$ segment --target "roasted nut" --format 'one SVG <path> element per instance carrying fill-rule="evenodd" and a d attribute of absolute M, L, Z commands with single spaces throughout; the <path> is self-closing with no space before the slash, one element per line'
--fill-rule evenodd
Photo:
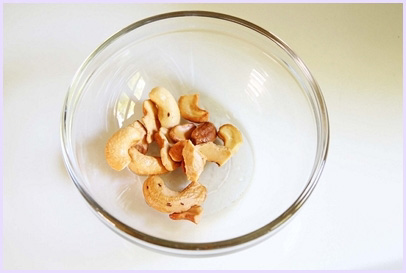
<path fill-rule="evenodd" d="M 220 145 L 218 145 L 212 142 L 206 142 L 208 143 L 201 144 L 196 146 L 196 147 L 200 153 L 204 155 L 207 160 L 208 161 L 217 163 L 220 166 L 224 165 L 231 157 L 233 155 L 232 151 L 228 147 Z"/>
<path fill-rule="evenodd" d="M 203 208 L 201 206 L 197 205 L 193 206 L 190 209 L 186 211 L 173 213 L 169 215 L 170 218 L 174 220 L 188 220 L 196 224 L 198 224 L 199 223 L 203 212 Z"/>
<path fill-rule="evenodd" d="M 156 157 L 145 155 L 141 153 L 134 147 L 133 147 L 128 150 L 131 158 L 131 162 L 128 165 L 129 169 L 136 174 L 143 176 L 148 175 L 162 174 L 168 172 L 168 171 L 163 165 L 160 157 Z"/>
<path fill-rule="evenodd" d="M 204 168 L 206 161 L 206 159 L 198 150 L 189 139 L 185 144 L 182 153 L 186 176 L 189 181 L 198 181 L 198 179 Z"/>
<path fill-rule="evenodd" d="M 160 136 L 159 132 L 158 132 L 156 133 L 155 133 L 153 137 L 154 137 L 155 142 L 156 142 L 160 149 L 164 146 L 164 142 L 165 142 L 164 138 Z M 161 131 L 161 128 L 165 129 L 167 128 L 161 127 L 160 129 Z"/>
<path fill-rule="evenodd" d="M 143 139 L 133 146 L 140 152 L 140 153 L 145 154 L 148 152 L 148 144 L 146 138 L 146 134 Z"/>
<path fill-rule="evenodd" d="M 105 155 L 107 162 L 111 168 L 118 171 L 122 170 L 131 162 L 131 158 L 128 151 L 132 146 L 136 145 L 145 137 L 146 131 L 142 124 L 138 121 L 135 122 L 126 127 L 122 128 L 112 135 L 112 136 L 108 141 L 105 148 Z"/>
<path fill-rule="evenodd" d="M 181 116 L 185 119 L 194 122 L 205 122 L 209 121 L 209 112 L 200 108 L 199 108 L 198 104 L 199 100 L 199 94 L 191 94 L 189 95 L 184 95 L 179 98 L 179 107 Z"/>
<path fill-rule="evenodd" d="M 169 130 L 169 135 L 170 139 L 174 142 L 177 142 L 182 140 L 186 140 L 190 139 L 191 135 L 193 131 L 196 127 L 195 125 L 191 123 L 187 123 L 187 124 L 178 125 L 173 127 Z"/>
<path fill-rule="evenodd" d="M 224 146 L 229 147 L 233 154 L 237 152 L 240 146 L 243 142 L 242 134 L 241 133 L 234 125 L 230 124 L 225 124 L 220 127 L 218 133 L 219 138 L 223 139 L 224 145 Z"/>
<path fill-rule="evenodd" d="M 169 214 L 170 219 L 177 220 L 187 220 L 196 224 L 200 221 L 203 211 L 201 205 L 207 197 L 207 188 L 198 182 L 200 176 L 207 161 L 216 163 L 220 166 L 224 165 L 238 150 L 243 141 L 242 134 L 235 126 L 228 124 L 221 126 L 217 132 L 215 125 L 209 122 L 209 112 L 198 107 L 199 97 L 198 93 L 179 97 L 179 106 L 170 92 L 162 87 L 154 87 L 149 94 L 150 99 L 143 102 L 143 115 L 142 119 L 116 132 L 108 141 L 105 148 L 105 155 L 108 163 L 114 170 L 121 170 L 127 166 L 134 174 L 149 176 L 143 183 L 143 194 L 148 205 L 157 210 Z M 185 189 L 179 192 L 169 189 L 158 175 L 172 171 L 182 165 L 182 169 L 190 183 Z M 160 157 L 146 155 L 149 147 L 147 146 L 155 140 L 160 148 Z M 181 116 L 187 120 L 202 124 L 196 125 L 191 123 L 179 125 Z M 217 136 L 224 141 L 224 145 L 218 145 L 213 142 Z"/>
<path fill-rule="evenodd" d="M 168 128 L 160 127 L 159 132 L 154 134 L 154 137 L 156 141 L 160 148 L 160 152 L 162 163 L 168 171 L 172 171 L 176 169 L 176 168 L 180 166 L 180 163 L 174 161 L 169 155 L 170 144 L 169 143 L 167 139 Z"/>
<path fill-rule="evenodd" d="M 143 103 L 143 115 L 144 115 L 141 120 L 143 124 L 146 129 L 147 134 L 146 137 L 146 141 L 148 144 L 153 142 L 153 134 L 157 132 L 158 132 L 160 125 L 158 118 L 158 109 L 152 100 L 145 100 Z"/>
<path fill-rule="evenodd" d="M 161 212 L 166 213 L 175 213 L 189 210 L 193 206 L 202 204 L 206 198 L 207 193 L 207 189 L 202 185 L 197 182 L 191 182 L 186 188 L 179 192 L 173 191 L 168 188 L 165 184 L 163 180 L 158 176 L 154 175 L 147 178 L 143 185 L 143 192 L 145 199 L 146 203 L 153 208 Z"/>
<path fill-rule="evenodd" d="M 151 90 L 149 95 L 150 99 L 154 102 L 158 109 L 158 118 L 161 126 L 166 128 L 170 128 L 179 124 L 180 120 L 180 113 L 178 105 L 176 101 L 170 92 L 166 89 L 162 87 L 156 87 Z"/>
<path fill-rule="evenodd" d="M 178 162 L 182 162 L 183 158 L 182 152 L 185 144 L 188 141 L 184 140 L 181 140 L 172 146 L 169 150 L 169 155 L 173 161 Z"/>
<path fill-rule="evenodd" d="M 194 145 L 203 144 L 201 143 L 211 142 L 215 140 L 217 136 L 217 132 L 216 128 L 212 123 L 208 122 L 205 122 L 201 124 L 194 130 L 193 131 L 191 135 L 191 139 Z"/>

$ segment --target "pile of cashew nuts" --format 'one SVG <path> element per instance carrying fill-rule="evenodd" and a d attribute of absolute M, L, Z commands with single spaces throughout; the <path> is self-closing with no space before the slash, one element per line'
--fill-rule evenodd
<path fill-rule="evenodd" d="M 207 161 L 214 162 L 219 166 L 224 165 L 238 150 L 243 141 L 242 134 L 234 125 L 228 124 L 223 125 L 218 129 L 209 121 L 210 113 L 198 106 L 199 94 L 182 95 L 177 102 L 170 92 L 162 87 L 154 87 L 149 94 L 150 99 L 143 101 L 143 117 L 138 120 L 114 133 L 108 141 L 105 148 L 105 155 L 108 165 L 115 170 L 120 171 L 127 167 L 134 173 L 141 176 L 148 176 L 143 185 L 143 193 L 146 203 L 151 207 L 163 213 L 168 213 L 170 218 L 174 220 L 189 220 L 196 224 L 200 221 L 203 210 L 201 206 L 207 195 L 207 188 L 198 181 Z M 160 175 L 174 170 L 181 166 L 190 184 L 180 192 L 173 191 L 166 186 Z M 147 155 L 148 147 L 154 140 L 160 148 L 160 156 L 153 156 Z M 225 145 L 219 145 L 214 143 L 218 136 Z M 180 124 L 181 117 L 192 123 Z"/>

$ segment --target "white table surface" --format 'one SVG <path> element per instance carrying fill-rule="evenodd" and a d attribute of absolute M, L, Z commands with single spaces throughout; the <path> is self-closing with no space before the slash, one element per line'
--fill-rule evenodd
<path fill-rule="evenodd" d="M 3 269 L 401 269 L 403 262 L 403 196 L 402 159 L 403 145 L 402 120 L 402 4 L 293 5 L 289 4 L 25 4 L 4 4 L 4 19 L 3 162 Z M 109 36 L 129 24 L 142 18 L 164 12 L 188 9 L 200 9 L 228 13 L 253 22 L 276 34 L 290 45 L 309 67 L 321 86 L 329 111 L 331 127 L 331 144 L 326 167 L 314 193 L 299 213 L 288 226 L 272 237 L 256 246 L 237 253 L 212 258 L 186 258 L 164 255 L 133 245 L 111 231 L 95 217 L 71 181 L 65 169 L 61 153 L 59 129 L 62 104 L 73 75 L 87 55 Z"/>

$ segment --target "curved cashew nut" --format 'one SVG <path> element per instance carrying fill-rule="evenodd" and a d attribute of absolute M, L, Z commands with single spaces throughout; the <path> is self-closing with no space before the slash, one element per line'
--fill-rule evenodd
<path fill-rule="evenodd" d="M 212 142 L 206 142 L 208 143 L 201 144 L 196 146 L 199 152 L 205 156 L 207 160 L 208 161 L 217 163 L 220 166 L 224 165 L 231 157 L 233 154 L 230 148 L 226 147 L 227 146 L 218 145 Z"/>
<path fill-rule="evenodd" d="M 157 132 L 158 132 L 160 125 L 158 118 L 158 110 L 154 103 L 150 100 L 145 100 L 143 103 L 143 113 L 144 115 L 141 120 L 143 124 L 146 129 L 147 134 L 146 135 L 146 141 L 148 144 L 153 142 L 153 134 Z"/>
<path fill-rule="evenodd" d="M 184 169 L 188 180 L 191 181 L 198 181 L 198 179 L 203 170 L 206 163 L 206 157 L 200 153 L 198 149 L 193 144 L 189 139 L 185 144 L 183 150 L 182 149 L 182 154 L 184 161 Z"/>
<path fill-rule="evenodd" d="M 111 168 L 115 170 L 120 171 L 124 169 L 131 162 L 131 158 L 129 154 L 129 150 L 131 147 L 140 143 L 144 137 L 146 133 L 145 129 L 142 124 L 138 120 L 128 126 L 120 129 L 115 133 L 112 136 L 108 141 L 105 148 L 105 155 L 107 162 Z"/>
<path fill-rule="evenodd" d="M 168 132 L 168 128 L 160 127 L 159 132 L 154 134 L 154 137 L 156 141 L 160 148 L 161 161 L 164 166 L 168 171 L 172 171 L 176 169 L 176 168 L 180 166 L 180 163 L 174 161 L 169 155 L 170 144 L 169 143 L 166 136 Z"/>
<path fill-rule="evenodd" d="M 205 122 L 209 121 L 209 112 L 200 108 L 199 108 L 198 104 L 199 98 L 199 94 L 191 94 L 189 95 L 184 95 L 179 98 L 179 107 L 181 116 L 185 119 L 194 122 Z"/>
<path fill-rule="evenodd" d="M 143 139 L 137 143 L 134 147 L 140 152 L 143 154 L 146 154 L 148 151 L 148 144 L 146 138 L 146 134 Z"/>
<path fill-rule="evenodd" d="M 218 131 L 218 135 L 223 141 L 225 146 L 231 149 L 232 153 L 235 154 L 238 150 L 240 146 L 243 142 L 242 134 L 241 133 L 234 125 L 230 124 L 225 124 L 220 127 Z"/>
<path fill-rule="evenodd" d="M 148 205 L 157 210 L 161 212 L 168 213 L 174 213 L 186 211 L 190 209 L 193 206 L 202 204 L 206 198 L 207 193 L 207 189 L 202 185 L 197 182 L 191 182 L 186 188 L 179 192 L 173 191 L 168 188 L 163 181 L 159 176 L 153 175 L 146 179 L 143 185 L 143 193 L 146 201 Z"/>
<path fill-rule="evenodd" d="M 179 124 L 180 120 L 180 113 L 178 105 L 176 101 L 170 92 L 166 89 L 162 87 L 156 87 L 151 90 L 149 95 L 150 99 L 155 103 L 158 109 L 158 118 L 160 123 L 162 127 L 169 128 Z"/>
<path fill-rule="evenodd" d="M 183 160 L 183 154 L 182 156 L 183 149 L 187 140 L 181 140 L 174 144 L 169 150 L 169 155 L 173 161 L 178 162 L 182 162 Z"/>
<path fill-rule="evenodd" d="M 197 205 L 193 206 L 188 210 L 183 212 L 176 212 L 169 215 L 169 217 L 173 220 L 188 220 L 196 224 L 197 224 L 200 222 L 201 216 L 203 212 L 203 208 L 201 206 Z"/>
<path fill-rule="evenodd" d="M 197 126 L 191 123 L 185 123 L 187 124 L 177 125 L 173 127 L 169 130 L 169 135 L 170 139 L 174 142 L 177 142 L 182 140 L 186 140 L 190 139 L 193 131 L 196 127 Z"/>
<path fill-rule="evenodd" d="M 160 157 L 156 157 L 145 155 L 138 151 L 137 147 L 133 147 L 128 150 L 128 152 L 131 158 L 131 162 L 128 165 L 129 169 L 136 174 L 143 176 L 146 175 L 162 174 L 168 172 L 168 171 L 163 165 Z"/>

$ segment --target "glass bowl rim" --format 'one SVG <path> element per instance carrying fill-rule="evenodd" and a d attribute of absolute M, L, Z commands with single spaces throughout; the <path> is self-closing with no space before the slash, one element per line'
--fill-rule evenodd
<path fill-rule="evenodd" d="M 101 221 L 118 234 L 141 246 L 150 248 L 167 253 L 194 255 L 213 255 L 221 253 L 232 252 L 239 249 L 247 247 L 268 237 L 274 231 L 279 230 L 303 205 L 313 191 L 319 179 L 325 164 L 328 152 L 330 132 L 327 108 L 319 86 L 307 67 L 286 43 L 275 35 L 253 23 L 237 17 L 221 13 L 197 10 L 188 10 L 164 13 L 152 16 L 133 23 L 114 34 L 105 41 L 92 52 L 82 64 L 74 76 L 63 105 L 60 131 L 63 156 L 65 165 L 72 180 L 81 194 Z M 75 91 L 74 84 L 86 67 L 98 53 L 121 36 L 142 26 L 159 21 L 179 17 L 200 17 L 223 20 L 248 28 L 266 37 L 283 49 L 292 59 L 296 63 L 310 85 L 316 102 L 318 120 L 316 117 L 317 133 L 317 150 L 315 160 L 311 174 L 305 187 L 297 199 L 280 215 L 267 224 L 247 234 L 225 240 L 201 243 L 195 243 L 179 242 L 158 238 L 139 231 L 123 223 L 103 209 L 81 185 L 75 171 L 66 145 L 68 141 L 66 117 L 69 110 L 69 96 Z"/>

